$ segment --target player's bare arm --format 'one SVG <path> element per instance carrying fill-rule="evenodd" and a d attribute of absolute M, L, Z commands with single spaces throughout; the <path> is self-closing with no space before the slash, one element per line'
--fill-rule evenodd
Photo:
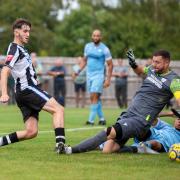
<path fill-rule="evenodd" d="M 127 56 L 129 63 L 129 64 L 132 68 L 135 73 L 140 76 L 141 75 L 145 74 L 144 70 L 145 66 L 141 65 L 139 65 L 136 63 L 134 54 L 132 49 L 129 49 L 127 52 Z"/>
<path fill-rule="evenodd" d="M 2 69 L 1 74 L 1 84 L 2 94 L 0 98 L 0 102 L 3 102 L 4 103 L 8 101 L 9 99 L 9 97 L 7 91 L 7 83 L 8 77 L 10 73 L 10 68 L 6 66 L 5 65 Z"/>
<path fill-rule="evenodd" d="M 78 72 L 73 74 L 76 76 L 75 77 L 78 75 L 79 75 L 79 74 L 85 67 L 87 63 L 87 58 L 85 57 L 82 58 L 82 63 L 80 64 L 80 68 Z"/>
<path fill-rule="evenodd" d="M 65 74 L 64 73 L 56 71 L 50 71 L 49 70 L 48 75 L 55 77 L 59 75 Z"/>
<path fill-rule="evenodd" d="M 87 63 L 87 58 L 85 57 L 82 58 L 82 63 L 80 65 L 80 70 L 83 70 L 85 67 Z"/>
<path fill-rule="evenodd" d="M 108 61 L 107 62 L 108 68 L 107 77 L 104 83 L 104 88 L 109 87 L 111 82 L 111 78 L 113 69 L 113 66 L 112 59 Z"/>

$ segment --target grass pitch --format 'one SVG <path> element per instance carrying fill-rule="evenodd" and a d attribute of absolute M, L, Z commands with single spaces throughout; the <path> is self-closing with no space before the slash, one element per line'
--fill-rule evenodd
<path fill-rule="evenodd" d="M 58 179 L 77 180 L 101 180 L 105 179 L 110 180 L 136 179 L 139 180 L 143 179 L 164 180 L 175 180 L 179 178 L 180 163 L 170 161 L 166 153 L 158 155 L 125 154 L 113 154 L 105 155 L 98 151 L 94 151 L 86 153 L 69 155 L 57 155 L 53 150 L 55 143 L 54 133 L 52 130 L 52 125 L 51 116 L 45 112 L 41 112 L 40 115 L 39 129 L 40 131 L 38 137 L 34 139 L 6 146 L 0 148 L 0 180 L 54 180 Z M 84 109 L 66 108 L 65 113 L 65 120 L 67 144 L 74 145 L 78 143 L 82 140 L 91 136 L 102 130 L 93 128 L 87 129 L 76 129 L 79 128 L 86 128 L 90 126 L 83 125 L 87 119 L 89 111 L 88 109 Z M 23 121 L 19 109 L 14 106 L 0 106 L 0 134 L 9 133 L 23 128 Z M 120 113 L 120 109 L 104 109 L 105 115 L 108 125 L 112 125 Z M 165 119 L 171 123 L 172 119 Z M 95 126 L 93 127 L 101 128 L 101 126 Z"/>

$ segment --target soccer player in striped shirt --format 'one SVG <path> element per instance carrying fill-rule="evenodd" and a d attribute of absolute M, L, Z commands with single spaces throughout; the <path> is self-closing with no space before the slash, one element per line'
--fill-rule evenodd
<path fill-rule="evenodd" d="M 0 138 L 0 146 L 4 146 L 13 143 L 33 138 L 37 136 L 38 132 L 38 116 L 40 111 L 43 110 L 48 112 L 52 114 L 53 120 L 53 125 L 55 133 L 56 140 L 56 144 L 55 148 L 57 153 L 62 153 L 64 150 L 65 142 L 64 119 L 64 107 L 57 103 L 57 101 L 46 92 L 39 88 L 36 73 L 33 66 L 31 58 L 28 52 L 25 48 L 24 45 L 28 43 L 30 35 L 31 25 L 29 21 L 20 18 L 16 20 L 13 24 L 13 32 L 14 38 L 13 42 L 9 45 L 5 62 L 5 66 L 3 68 L 1 72 L 1 80 L 2 94 L 0 98 L 0 102 L 5 103 L 10 99 L 7 92 L 7 81 L 10 71 L 15 81 L 15 95 L 17 104 L 22 113 L 25 125 L 25 129 L 11 133 Z"/>

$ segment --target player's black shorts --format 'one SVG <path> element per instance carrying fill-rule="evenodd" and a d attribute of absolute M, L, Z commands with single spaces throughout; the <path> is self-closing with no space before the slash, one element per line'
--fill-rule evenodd
<path fill-rule="evenodd" d="M 126 113 L 119 117 L 118 119 L 116 123 L 117 123 L 121 126 L 122 130 L 122 138 L 117 140 L 117 143 L 122 146 L 123 145 L 126 143 L 129 138 L 132 138 L 137 137 L 139 139 L 145 136 L 148 132 L 150 128 L 150 124 L 145 120 L 138 116 L 134 114 L 130 114 Z"/>
<path fill-rule="evenodd" d="M 24 122 L 30 117 L 32 116 L 36 118 L 38 121 L 38 117 L 39 113 L 45 104 L 51 97 L 48 93 L 42 90 L 37 86 L 28 86 L 27 88 L 22 91 L 17 91 L 15 95 L 16 100 L 17 104 L 20 109 L 22 113 Z"/>
<path fill-rule="evenodd" d="M 75 83 L 74 85 L 75 89 L 75 92 L 79 92 L 81 90 L 83 92 L 87 91 L 86 90 L 86 83 L 80 84 Z"/>

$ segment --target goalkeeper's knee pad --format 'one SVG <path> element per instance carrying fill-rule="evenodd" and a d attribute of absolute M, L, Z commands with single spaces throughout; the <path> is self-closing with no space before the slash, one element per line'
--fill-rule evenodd
<path fill-rule="evenodd" d="M 115 123 L 117 124 L 113 125 L 114 130 L 115 128 L 116 135 L 116 139 L 119 140 L 122 138 L 122 128 L 120 124 L 119 123 Z"/>
<path fill-rule="evenodd" d="M 108 137 L 111 132 L 112 127 L 113 127 L 116 133 L 116 135 L 115 139 L 120 140 L 122 137 L 122 128 L 120 124 L 118 123 L 117 123 L 111 127 L 108 127 L 106 131 L 106 134 Z"/>

